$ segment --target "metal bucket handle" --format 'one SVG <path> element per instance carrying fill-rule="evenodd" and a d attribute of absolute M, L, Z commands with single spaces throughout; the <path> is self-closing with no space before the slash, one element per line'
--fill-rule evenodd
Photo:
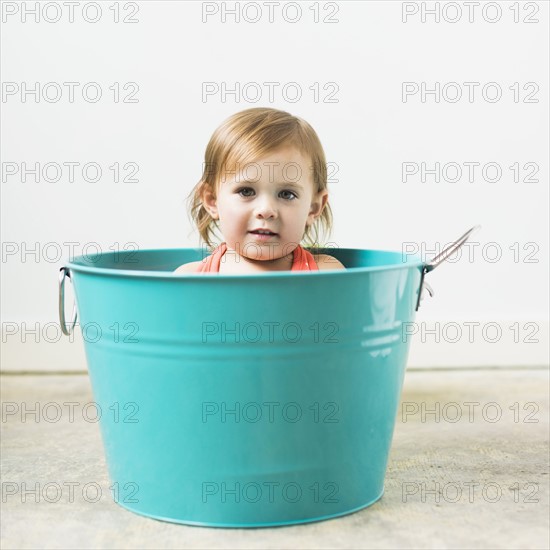
<path fill-rule="evenodd" d="M 423 299 L 424 291 L 425 289 L 429 294 L 433 298 L 434 292 L 430 285 L 425 280 L 425 275 L 437 267 L 457 250 L 475 233 L 482 227 L 479 224 L 470 229 L 456 241 L 447 247 L 440 253 L 434 257 L 431 261 L 424 265 L 421 276 L 420 288 L 416 308 L 417 312 L 420 305 L 420 301 Z"/>
<path fill-rule="evenodd" d="M 67 277 L 71 279 L 69 268 L 63 267 L 60 268 L 59 281 L 59 316 L 61 329 L 63 333 L 68 336 L 73 332 L 76 323 L 77 317 L 77 312 L 76 305 L 73 301 L 73 308 L 71 324 L 68 328 L 66 325 L 64 305 L 64 290 L 65 278 Z"/>

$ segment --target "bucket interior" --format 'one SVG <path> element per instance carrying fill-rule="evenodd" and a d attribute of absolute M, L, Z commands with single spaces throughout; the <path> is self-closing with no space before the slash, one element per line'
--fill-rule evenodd
<path fill-rule="evenodd" d="M 70 265 L 74 267 L 93 267 L 97 269 L 130 270 L 157 272 L 172 272 L 182 264 L 201 260 L 212 252 L 204 248 L 187 248 L 185 249 L 153 249 L 147 250 L 110 252 L 76 257 Z M 409 267 L 413 265 L 421 265 L 420 257 L 392 251 L 343 248 L 318 248 L 314 249 L 306 247 L 305 249 L 311 252 L 331 255 L 341 262 L 347 269 L 370 268 Z M 277 272 L 273 273 L 263 273 L 259 276 L 270 275 L 283 275 L 288 272 Z"/>

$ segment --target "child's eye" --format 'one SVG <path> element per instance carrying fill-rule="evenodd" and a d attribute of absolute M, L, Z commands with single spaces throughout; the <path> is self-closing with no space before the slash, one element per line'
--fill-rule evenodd
<path fill-rule="evenodd" d="M 290 198 L 290 200 L 293 200 L 293 198 L 297 198 L 297 195 L 291 191 L 285 190 L 280 192 L 282 193 L 280 194 L 287 193 L 289 194 L 293 197 L 289 197 L 287 196 L 282 198 Z"/>
<path fill-rule="evenodd" d="M 244 187 L 246 188 L 240 188 L 237 192 L 238 194 L 242 194 L 245 191 L 249 191 L 253 192 L 253 189 L 248 187 Z M 245 194 L 241 196 L 247 197 L 252 196 L 249 194 Z"/>

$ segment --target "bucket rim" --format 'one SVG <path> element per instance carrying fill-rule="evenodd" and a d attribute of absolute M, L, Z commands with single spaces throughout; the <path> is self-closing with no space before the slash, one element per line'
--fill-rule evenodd
<path fill-rule="evenodd" d="M 116 251 L 102 252 L 93 256 L 85 255 L 76 256 L 71 260 L 66 262 L 64 268 L 71 271 L 91 274 L 124 277 L 138 277 L 160 279 L 218 279 L 212 275 L 219 275 L 219 273 L 177 273 L 173 271 L 126 269 L 117 268 L 97 267 L 88 264 L 93 263 L 89 257 L 94 257 L 96 262 L 101 258 L 114 255 L 135 252 L 142 254 L 149 253 L 175 253 L 188 251 L 201 252 L 203 248 L 149 248 L 136 251 Z M 285 278 L 299 276 L 341 276 L 345 273 L 354 274 L 368 272 L 389 271 L 414 268 L 423 268 L 428 264 L 417 255 L 409 255 L 407 260 L 398 263 L 366 267 L 346 267 L 345 270 L 339 269 L 327 269 L 316 271 L 272 271 L 257 273 L 233 275 L 227 274 L 222 275 L 223 280 L 248 280 L 258 278 Z M 403 255 L 403 253 L 394 250 L 347 248 L 338 248 L 338 250 L 346 252 L 366 252 L 386 254 L 396 254 Z M 319 247 L 318 249 L 326 253 L 335 249 Z M 309 246 L 304 249 L 310 250 Z M 81 264 L 77 263 L 80 259 Z"/>

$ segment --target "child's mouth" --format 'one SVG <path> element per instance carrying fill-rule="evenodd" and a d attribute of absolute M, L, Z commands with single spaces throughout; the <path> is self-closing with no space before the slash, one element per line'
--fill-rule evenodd
<path fill-rule="evenodd" d="M 260 240 L 267 240 L 271 238 L 273 238 L 277 236 L 277 234 L 272 232 L 251 231 L 249 233 L 253 235 L 254 235 L 254 237 Z"/>

